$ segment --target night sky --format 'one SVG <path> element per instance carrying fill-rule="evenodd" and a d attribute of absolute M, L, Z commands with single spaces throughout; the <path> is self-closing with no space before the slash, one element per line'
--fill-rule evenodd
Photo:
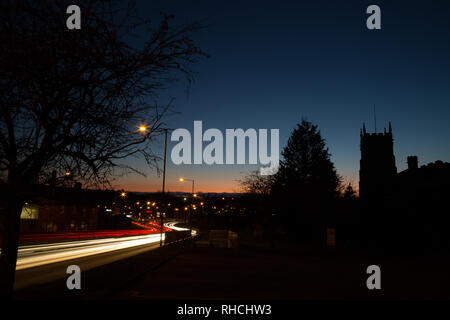
<path fill-rule="evenodd" d="M 174 97 L 174 108 L 180 113 L 165 120 L 171 128 L 186 128 L 193 132 L 193 120 L 203 120 L 203 130 L 216 127 L 224 132 L 228 128 L 280 128 L 280 150 L 284 147 L 295 125 L 304 117 L 318 125 L 326 141 L 338 172 L 346 182 L 353 182 L 357 187 L 360 155 L 359 146 L 359 131 L 364 121 L 369 132 L 374 131 L 373 106 L 376 105 L 377 127 L 380 132 L 392 122 L 396 163 L 399 171 L 406 169 L 407 155 L 418 155 L 420 165 L 439 160 L 450 161 L 450 45 L 448 36 L 450 29 L 450 5 L 445 1 L 260 1 L 138 1 L 140 14 L 146 17 L 159 17 L 159 11 L 174 14 L 178 23 L 197 21 L 207 24 L 207 28 L 193 35 L 198 45 L 212 57 L 193 66 L 199 73 L 189 91 L 185 82 L 180 82 L 161 94 L 159 102 L 163 103 Z M 175 165 L 171 163 L 170 152 L 175 143 L 168 145 L 167 191 L 190 191 L 191 184 L 178 182 L 178 177 L 195 178 L 196 191 L 211 192 L 228 192 L 239 191 L 237 181 L 247 172 L 258 167 L 249 165 Z M 162 178 L 146 166 L 143 160 L 128 161 L 149 175 L 145 178 L 133 174 L 123 178 L 116 186 L 135 191 L 161 191 Z M 371 3 L 381 7 L 381 30 L 367 30 L 366 25 L 366 9 Z M 154 147 L 161 156 L 163 140 Z"/>

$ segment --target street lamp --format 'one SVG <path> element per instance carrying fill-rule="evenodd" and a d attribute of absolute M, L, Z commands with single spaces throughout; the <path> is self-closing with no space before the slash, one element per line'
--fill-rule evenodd
<path fill-rule="evenodd" d="M 196 197 L 197 196 L 194 192 L 194 180 L 192 179 L 187 179 L 182 177 L 178 179 L 180 180 L 178 181 L 182 182 L 187 181 L 191 181 L 192 183 L 192 193 L 191 191 L 192 197 Z"/>
<path fill-rule="evenodd" d="M 146 127 L 148 126 L 142 125 L 138 127 L 139 132 L 143 133 L 147 132 L 148 128 Z"/>
<path fill-rule="evenodd" d="M 193 203 L 193 200 L 196 195 L 194 192 L 194 179 L 188 179 L 181 177 L 179 179 L 180 182 L 189 181 L 193 182 L 192 183 L 192 189 L 191 196 L 192 194 L 191 201 L 191 205 L 189 208 L 189 225 L 190 235 L 189 235 L 191 238 L 192 232 L 191 219 L 191 215 Z"/>
<path fill-rule="evenodd" d="M 167 135 L 169 130 L 174 130 L 169 128 L 164 128 L 164 158 L 163 173 L 163 177 L 162 194 L 165 195 L 165 186 L 166 168 L 166 164 L 167 144 Z M 161 223 L 160 243 L 160 247 L 162 246 L 163 226 L 164 213 L 165 213 L 166 210 L 164 210 L 164 212 L 161 212 L 160 215 L 161 220 L 160 225 Z M 166 208 L 167 210 L 167 205 Z"/>

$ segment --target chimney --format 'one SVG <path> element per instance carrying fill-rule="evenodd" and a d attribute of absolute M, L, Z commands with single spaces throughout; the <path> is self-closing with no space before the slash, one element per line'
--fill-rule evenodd
<path fill-rule="evenodd" d="M 408 156 L 407 158 L 408 170 L 414 170 L 418 168 L 418 157 L 416 156 Z"/>

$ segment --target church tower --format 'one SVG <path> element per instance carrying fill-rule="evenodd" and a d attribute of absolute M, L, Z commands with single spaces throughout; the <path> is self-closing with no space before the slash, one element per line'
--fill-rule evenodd
<path fill-rule="evenodd" d="M 367 133 L 364 123 L 360 135 L 360 148 L 361 152 L 360 169 L 359 193 L 361 199 L 378 199 L 389 194 L 392 184 L 394 178 L 397 173 L 393 148 L 393 140 L 391 124 L 389 121 L 389 128 L 387 133 L 385 128 L 383 133 Z"/>

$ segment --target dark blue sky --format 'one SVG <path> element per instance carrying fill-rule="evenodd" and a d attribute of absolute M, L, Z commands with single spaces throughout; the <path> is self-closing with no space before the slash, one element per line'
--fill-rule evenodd
<path fill-rule="evenodd" d="M 225 128 L 280 128 L 280 148 L 284 146 L 294 126 L 304 117 L 318 125 L 328 145 L 336 168 L 346 181 L 358 182 L 359 158 L 359 130 L 365 121 L 368 131 L 373 131 L 373 105 L 376 105 L 378 131 L 391 121 L 395 140 L 394 145 L 398 170 L 405 169 L 407 155 L 417 155 L 421 165 L 438 159 L 450 162 L 450 5 L 445 1 L 192 1 L 165 1 L 137 1 L 141 15 L 148 17 L 158 17 L 160 11 L 174 14 L 178 23 L 200 21 L 210 26 L 193 36 L 197 44 L 212 56 L 193 67 L 199 73 L 187 96 L 185 83 L 180 83 L 161 95 L 161 102 L 167 101 L 169 97 L 175 97 L 174 108 L 181 113 L 168 119 L 169 127 L 193 129 L 193 120 L 202 120 L 204 128 L 217 128 L 225 132 Z M 178 176 L 195 177 L 199 191 L 226 191 L 239 190 L 235 180 L 255 166 L 240 166 L 172 165 L 169 158 L 167 185 L 170 190 L 189 190 L 189 186 L 176 182 Z M 123 180 L 127 189 L 154 191 L 161 188 L 161 180 L 138 160 L 136 165 L 150 174 L 147 178 L 130 176 Z M 376 3 L 381 9 L 381 30 L 370 31 L 366 27 L 366 7 Z M 169 154 L 174 143 L 167 148 Z"/>

